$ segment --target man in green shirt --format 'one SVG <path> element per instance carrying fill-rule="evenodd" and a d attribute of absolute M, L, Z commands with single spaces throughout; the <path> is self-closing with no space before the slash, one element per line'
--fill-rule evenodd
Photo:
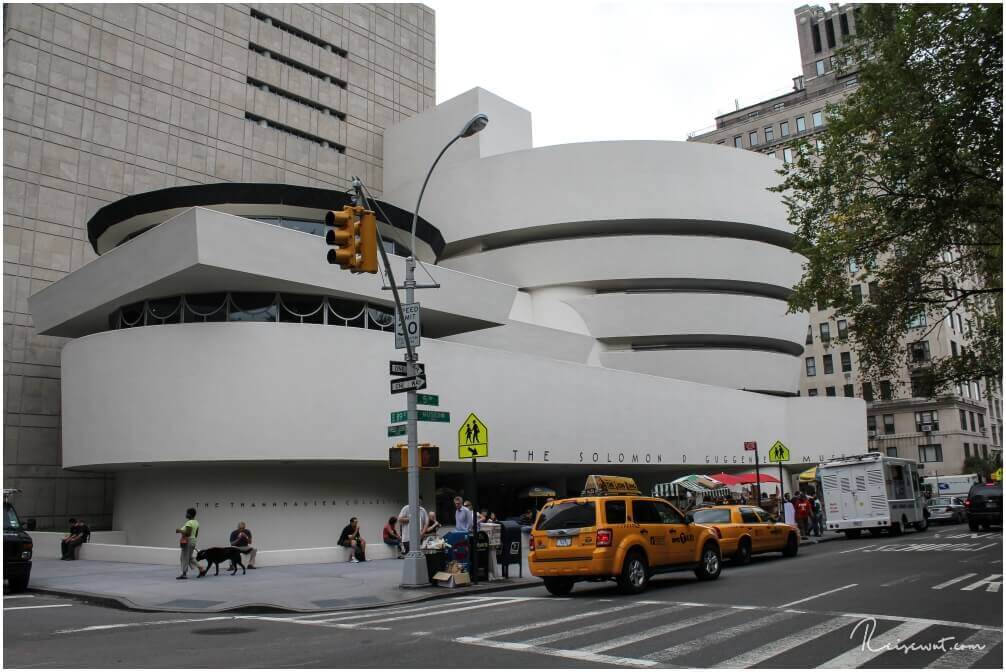
<path fill-rule="evenodd" d="M 180 542 L 180 547 L 181 575 L 175 578 L 180 580 L 187 579 L 187 573 L 190 568 L 196 569 L 199 573 L 199 577 L 203 576 L 205 572 L 201 570 L 194 559 L 196 552 L 196 546 L 199 529 L 199 524 L 196 518 L 196 510 L 193 508 L 189 508 L 186 513 L 186 521 L 181 527 L 176 529 L 176 532 L 182 535 Z"/>

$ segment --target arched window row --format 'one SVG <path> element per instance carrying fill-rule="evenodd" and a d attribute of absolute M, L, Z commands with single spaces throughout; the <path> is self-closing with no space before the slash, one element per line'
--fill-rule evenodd
<path fill-rule="evenodd" d="M 217 292 L 152 299 L 125 306 L 110 314 L 109 325 L 111 330 L 169 324 L 205 322 L 277 322 L 334 325 L 388 331 L 393 330 L 394 314 L 392 309 L 367 303 L 333 297 L 266 292 Z"/>

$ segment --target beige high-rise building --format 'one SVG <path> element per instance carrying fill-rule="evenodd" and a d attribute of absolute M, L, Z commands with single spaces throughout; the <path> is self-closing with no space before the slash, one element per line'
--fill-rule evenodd
<path fill-rule="evenodd" d="M 926 475 L 959 473 L 967 455 L 989 455 L 1002 449 L 1002 393 L 1000 381 L 976 381 L 930 399 L 913 378 L 913 371 L 933 359 L 955 354 L 968 347 L 972 319 L 965 309 L 942 315 L 921 316 L 903 345 L 910 361 L 895 380 L 861 381 L 856 356 L 849 345 L 835 343 L 847 335 L 849 320 L 829 309 L 819 307 L 810 314 L 800 395 L 860 397 L 867 401 L 867 427 L 870 450 L 921 462 Z M 813 149 L 816 136 L 827 126 L 826 104 L 837 102 L 858 86 L 856 67 L 841 68 L 837 52 L 856 32 L 857 5 L 832 4 L 827 8 L 804 5 L 794 11 L 801 58 L 801 73 L 793 78 L 793 91 L 734 110 L 715 119 L 715 127 L 690 134 L 688 140 L 765 153 L 785 162 L 792 160 L 795 143 L 806 139 Z M 865 271 L 850 263 L 847 274 L 853 290 L 867 302 L 875 284 Z"/>
<path fill-rule="evenodd" d="M 377 196 L 382 192 L 383 129 L 434 105 L 435 96 L 434 13 L 420 4 L 150 4 L 4 4 L 4 487 L 20 488 L 18 512 L 44 528 L 62 525 L 69 515 L 85 518 L 94 528 L 111 524 L 112 474 L 62 470 L 60 428 L 60 354 L 64 339 L 36 335 L 27 298 L 96 258 L 85 224 L 101 207 L 130 195 L 166 188 L 216 182 L 256 182 L 347 189 L 351 176 L 360 176 Z M 164 424 L 185 422 L 184 418 L 164 417 Z"/>

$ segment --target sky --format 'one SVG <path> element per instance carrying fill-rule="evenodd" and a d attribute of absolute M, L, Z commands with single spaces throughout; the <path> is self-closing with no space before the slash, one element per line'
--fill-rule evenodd
<path fill-rule="evenodd" d="M 533 146 L 604 140 L 684 140 L 690 132 L 714 126 L 714 117 L 734 109 L 735 99 L 744 106 L 788 91 L 801 69 L 793 9 L 805 3 L 800 0 L 782 3 L 619 0 L 605 2 L 553 0 L 526 1 L 450 0 L 424 0 L 436 12 L 437 102 L 441 103 L 478 85 L 532 112 Z"/>

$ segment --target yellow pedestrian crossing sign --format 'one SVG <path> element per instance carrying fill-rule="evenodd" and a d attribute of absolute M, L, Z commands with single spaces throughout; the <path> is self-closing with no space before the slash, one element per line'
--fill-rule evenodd
<path fill-rule="evenodd" d="M 769 462 L 778 463 L 790 461 L 790 449 L 783 444 L 782 442 L 777 440 L 769 449 L 768 458 Z"/>
<path fill-rule="evenodd" d="M 459 459 L 471 459 L 481 457 L 488 457 L 488 428 L 474 413 L 470 413 L 458 431 L 458 451 Z"/>

